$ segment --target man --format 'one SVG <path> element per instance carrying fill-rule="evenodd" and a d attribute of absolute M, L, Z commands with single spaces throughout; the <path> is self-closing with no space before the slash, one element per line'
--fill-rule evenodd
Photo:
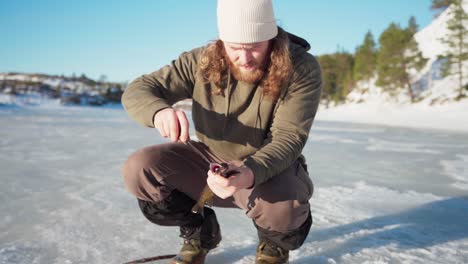
<path fill-rule="evenodd" d="M 185 244 L 171 263 L 203 263 L 208 251 L 216 247 L 221 240 L 221 234 L 214 210 L 205 206 L 202 214 L 192 213 L 191 209 L 199 198 L 204 186 L 208 185 L 215 194 L 214 206 L 242 208 L 258 230 L 259 240 L 256 255 L 256 263 L 288 263 L 289 251 L 300 247 L 308 235 L 312 222 L 309 201 L 313 192 L 313 185 L 308 175 L 305 160 L 301 153 L 307 139 L 319 102 L 321 90 L 321 70 L 315 58 L 307 52 L 309 45 L 305 40 L 284 31 L 276 25 L 271 0 L 218 0 L 217 13 L 219 40 L 206 46 L 181 54 L 179 58 L 168 65 L 150 74 L 139 77 L 130 84 L 122 97 L 123 105 L 131 117 L 143 125 L 156 128 L 162 136 L 171 139 L 170 143 L 143 148 L 130 156 L 123 168 L 124 181 L 128 190 L 137 197 L 140 208 L 147 219 L 159 225 L 178 226 Z M 192 118 L 198 141 L 191 141 L 189 135 L 189 123 L 184 112 L 171 107 L 174 103 L 187 98 L 192 98 Z M 233 175 L 226 178 L 208 169 L 210 162 L 227 163 Z"/>

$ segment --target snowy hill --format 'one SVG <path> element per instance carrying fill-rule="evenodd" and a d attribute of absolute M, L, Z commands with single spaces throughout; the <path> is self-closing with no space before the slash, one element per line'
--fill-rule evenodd
<path fill-rule="evenodd" d="M 433 64 L 430 62 L 434 62 L 439 54 L 443 54 L 447 49 L 447 46 L 440 41 L 440 38 L 447 34 L 447 28 L 446 23 L 450 18 L 449 16 L 450 8 L 449 8 L 443 12 L 426 27 L 416 33 L 415 37 L 419 45 L 419 47 L 422 52 L 424 57 L 429 58 L 431 61 L 427 64 Z M 468 11 L 468 1 L 464 0 L 463 3 L 463 8 Z"/>
<path fill-rule="evenodd" d="M 450 18 L 449 14 L 452 8 L 449 8 L 443 12 L 426 27 L 415 34 L 415 38 L 424 57 L 428 59 L 424 68 L 420 72 L 413 71 L 412 77 L 412 81 L 414 88 L 426 104 L 442 103 L 448 101 L 453 101 L 457 93 L 458 84 L 455 76 L 451 76 L 443 78 L 441 72 L 441 61 L 438 56 L 443 55 L 448 49 L 447 45 L 440 40 L 448 34 L 447 26 L 447 22 Z M 405 89 L 401 89 L 401 92 L 396 97 L 390 98 L 391 96 L 384 94 L 381 87 L 375 86 L 375 79 L 370 81 L 370 88 L 368 83 L 358 83 L 356 89 L 348 95 L 347 101 L 352 103 L 357 102 L 364 102 L 381 101 L 390 102 L 409 103 L 409 98 Z M 468 11 L 468 1 L 464 0 L 464 7 Z M 468 72 L 468 63 L 465 63 L 464 68 Z M 465 74 L 464 83 L 468 82 Z M 365 91 L 368 87 L 370 91 Z"/>
<path fill-rule="evenodd" d="M 426 102 L 433 103 L 442 102 L 452 100 L 457 93 L 456 89 L 458 88 L 457 77 L 453 75 L 443 79 L 440 73 L 440 61 L 438 60 L 438 56 L 446 53 L 448 49 L 447 44 L 442 43 L 441 39 L 448 34 L 447 26 L 447 22 L 450 18 L 449 14 L 452 8 L 448 8 L 438 17 L 432 21 L 432 23 L 420 31 L 414 36 L 424 57 L 429 59 L 425 67 L 422 72 L 424 74 L 419 78 L 418 82 L 425 92 L 422 97 L 426 97 Z M 465 10 L 468 10 L 468 1 L 463 1 L 463 6 Z M 468 72 L 468 64 L 465 60 L 464 67 L 464 72 Z M 468 81 L 465 74 L 463 83 L 467 83 Z M 468 24 L 464 26 L 468 28 Z"/>
<path fill-rule="evenodd" d="M 447 46 L 440 41 L 448 32 L 446 23 L 449 19 L 450 8 L 443 12 L 426 27 L 415 34 L 415 38 L 423 55 L 428 61 L 424 68 L 419 72 L 414 71 L 412 78 L 415 91 L 422 99 L 417 103 L 412 104 L 406 89 L 401 89 L 395 97 L 384 92 L 382 88 L 375 85 L 376 77 L 368 83 L 358 83 L 356 88 L 346 97 L 346 103 L 329 108 L 321 107 L 317 117 L 320 120 L 325 120 L 381 124 L 395 126 L 444 129 L 460 131 L 468 131 L 468 123 L 464 120 L 468 120 L 468 98 L 456 102 L 458 83 L 457 76 L 453 75 L 443 78 L 441 72 L 441 61 L 437 58 L 447 50 Z M 468 10 L 468 1 L 464 0 L 463 5 L 465 10 Z M 468 63 L 464 63 L 464 71 L 468 73 Z M 467 73 L 465 74 L 463 83 L 468 83 Z"/>

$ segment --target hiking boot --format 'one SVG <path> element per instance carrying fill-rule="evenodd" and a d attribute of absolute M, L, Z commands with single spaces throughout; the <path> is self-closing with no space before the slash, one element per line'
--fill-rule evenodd
<path fill-rule="evenodd" d="M 208 253 L 209 249 L 205 249 L 201 247 L 201 241 L 198 239 L 186 239 L 179 253 L 172 259 L 171 264 L 203 264 L 205 260 L 205 258 Z"/>
<path fill-rule="evenodd" d="M 260 242 L 257 248 L 256 258 L 255 260 L 255 264 L 288 264 L 289 262 L 289 251 L 284 249 L 269 242 L 261 241 Z"/>
<path fill-rule="evenodd" d="M 218 222 L 217 221 L 216 216 L 213 210 L 205 207 L 204 210 L 204 219 L 202 225 L 198 227 L 180 227 L 181 237 L 184 238 L 183 246 L 177 256 L 172 259 L 171 264 L 203 264 L 207 254 L 212 249 L 216 248 L 221 240 L 221 234 Z"/>

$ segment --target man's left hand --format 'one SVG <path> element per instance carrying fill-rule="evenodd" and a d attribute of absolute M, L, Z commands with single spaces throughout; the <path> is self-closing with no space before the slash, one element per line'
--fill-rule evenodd
<path fill-rule="evenodd" d="M 214 194 L 223 199 L 230 197 L 237 191 L 242 189 L 246 189 L 252 187 L 254 180 L 254 175 L 251 169 L 246 166 L 245 167 L 241 161 L 232 161 L 228 163 L 229 167 L 228 171 L 236 171 L 240 172 L 226 178 L 209 170 L 208 173 L 207 183 L 210 188 Z"/>

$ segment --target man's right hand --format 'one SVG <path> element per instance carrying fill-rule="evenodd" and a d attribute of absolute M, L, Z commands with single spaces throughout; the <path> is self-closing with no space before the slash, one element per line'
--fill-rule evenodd
<path fill-rule="evenodd" d="M 168 108 L 161 110 L 155 114 L 153 121 L 155 127 L 163 137 L 169 138 L 174 142 L 180 141 L 185 142 L 190 139 L 189 134 L 189 123 L 184 111 L 180 110 L 175 110 L 172 108 Z"/>

